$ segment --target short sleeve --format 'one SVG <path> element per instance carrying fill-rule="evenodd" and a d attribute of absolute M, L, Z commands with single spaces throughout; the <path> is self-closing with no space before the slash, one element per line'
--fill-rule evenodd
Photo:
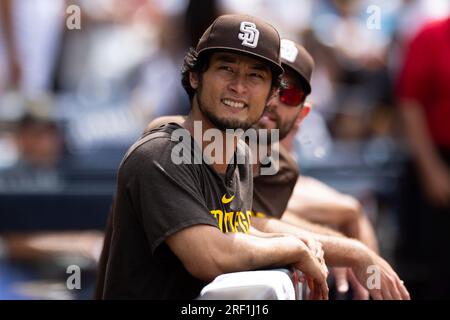
<path fill-rule="evenodd" d="M 422 105 L 426 105 L 427 99 L 427 93 L 430 92 L 430 86 L 432 86 L 433 74 L 433 70 L 432 65 L 433 61 L 433 48 L 434 46 L 428 29 L 425 29 L 418 34 L 412 41 L 407 48 L 403 63 L 398 76 L 396 90 L 397 97 L 401 100 L 413 100 L 418 102 Z"/>
<path fill-rule="evenodd" d="M 151 248 L 152 252 L 170 235 L 184 228 L 198 224 L 205 224 L 217 227 L 217 221 L 210 213 L 203 196 L 199 174 L 195 164 L 175 164 L 171 159 L 172 148 L 174 144 L 166 138 L 160 138 L 148 142 L 136 149 L 129 157 L 123 166 L 123 178 L 126 182 L 126 188 L 131 204 L 142 223 Z"/>

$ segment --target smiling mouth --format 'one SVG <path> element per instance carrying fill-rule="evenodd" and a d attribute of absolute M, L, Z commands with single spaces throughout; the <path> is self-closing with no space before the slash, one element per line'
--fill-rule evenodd
<path fill-rule="evenodd" d="M 264 117 L 271 121 L 275 122 L 277 121 L 277 117 L 272 113 L 266 110 L 263 114 L 262 117 Z"/>
<path fill-rule="evenodd" d="M 237 109 L 242 109 L 246 107 L 247 105 L 243 102 L 234 101 L 230 99 L 222 99 L 221 102 L 227 106 L 230 107 Z"/>

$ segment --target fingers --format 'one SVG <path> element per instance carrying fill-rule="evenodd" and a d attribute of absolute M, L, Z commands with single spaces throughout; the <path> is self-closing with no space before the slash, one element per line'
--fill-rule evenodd
<path fill-rule="evenodd" d="M 319 285 L 320 285 L 321 299 L 322 300 L 328 300 L 329 294 L 329 290 L 328 285 L 326 281 L 322 281 Z"/>
<path fill-rule="evenodd" d="M 318 257 L 317 259 L 323 272 L 325 273 L 325 277 L 327 277 L 329 273 L 328 267 L 327 267 L 324 259 L 323 256 L 322 257 Z"/>
<path fill-rule="evenodd" d="M 402 300 L 404 299 L 409 300 L 410 296 L 408 291 L 405 286 L 391 266 L 382 258 L 369 250 L 370 259 L 366 262 L 356 267 L 351 273 L 359 282 L 361 284 L 368 289 L 371 297 L 376 300 L 386 299 L 387 300 Z"/>
<path fill-rule="evenodd" d="M 356 277 L 352 269 L 348 268 L 347 271 L 348 280 L 352 289 L 353 294 L 352 299 L 355 300 L 368 300 L 370 296 L 369 291 L 363 286 L 361 284 Z"/>
<path fill-rule="evenodd" d="M 378 289 L 370 291 L 370 295 L 375 299 L 377 298 L 385 300 L 410 300 L 410 296 L 409 293 L 405 287 L 400 283 L 399 284 L 393 283 L 385 283 L 382 290 L 378 290 Z"/>
<path fill-rule="evenodd" d="M 410 296 L 408 291 L 404 285 L 404 282 L 398 278 L 397 274 L 394 273 L 394 274 L 389 277 L 389 284 L 390 294 L 392 298 L 392 299 L 399 300 L 410 300 Z"/>
<path fill-rule="evenodd" d="M 394 300 L 402 300 L 402 297 L 399 288 L 399 284 L 400 284 L 395 277 L 393 280 L 391 279 L 392 284 L 391 285 L 391 296 L 392 296 Z"/>
<path fill-rule="evenodd" d="M 380 289 L 371 289 L 370 291 L 369 289 L 370 296 L 371 296 L 373 300 L 383 300 L 383 296 Z"/>
<path fill-rule="evenodd" d="M 307 300 L 315 300 L 316 294 L 314 282 L 313 278 L 307 277 L 307 283 L 309 291 L 309 292 L 307 296 Z"/>
<path fill-rule="evenodd" d="M 315 256 L 320 264 L 323 270 L 326 274 L 327 277 L 329 273 L 328 267 L 326 265 L 324 257 L 324 252 L 322 246 L 323 245 L 319 242 L 315 242 L 317 243 L 316 248 Z"/>
<path fill-rule="evenodd" d="M 331 273 L 332 273 L 334 277 L 337 290 L 340 293 L 344 293 L 348 292 L 349 287 L 349 283 L 347 277 L 347 268 L 337 267 L 331 269 Z"/>
<path fill-rule="evenodd" d="M 357 286 L 353 287 L 352 288 L 353 294 L 352 299 L 355 300 L 369 300 L 370 296 L 369 291 L 367 290 L 358 283 Z"/>
<path fill-rule="evenodd" d="M 405 286 L 403 281 L 401 281 L 396 273 L 388 266 L 381 266 L 380 271 L 381 275 L 380 288 L 376 288 L 369 291 L 371 295 L 374 299 L 395 300 L 410 300 L 410 296 L 408 291 Z"/>
<path fill-rule="evenodd" d="M 328 300 L 329 290 L 326 281 L 318 281 L 308 277 L 308 281 L 309 295 L 307 296 L 307 300 Z"/>
<path fill-rule="evenodd" d="M 404 281 L 400 280 L 399 288 L 401 295 L 402 299 L 405 300 L 410 300 L 411 298 L 409 293 L 407 289 L 404 284 Z"/>
<path fill-rule="evenodd" d="M 308 250 L 305 256 L 302 261 L 296 264 L 296 267 L 305 274 L 310 292 L 308 299 L 328 299 L 328 286 L 326 280 L 328 275 L 327 271 L 315 256 Z"/>
<path fill-rule="evenodd" d="M 311 239 L 304 239 L 303 241 L 305 242 L 309 249 L 313 252 L 316 257 L 323 257 L 324 253 L 322 248 L 322 244 L 319 242 L 315 240 Z"/>
<path fill-rule="evenodd" d="M 392 300 L 394 299 L 391 293 L 392 287 L 391 289 L 391 284 L 387 281 L 383 281 L 381 285 L 381 291 L 382 299 L 385 300 Z"/>
<path fill-rule="evenodd" d="M 401 294 L 397 287 L 395 279 L 392 275 L 387 273 L 384 270 L 382 276 L 381 274 L 381 279 L 379 287 L 373 288 L 369 288 L 370 296 L 375 300 L 402 300 Z"/>

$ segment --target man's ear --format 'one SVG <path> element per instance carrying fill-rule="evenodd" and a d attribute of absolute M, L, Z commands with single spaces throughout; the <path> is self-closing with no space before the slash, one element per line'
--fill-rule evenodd
<path fill-rule="evenodd" d="M 270 93 L 268 101 L 273 98 L 276 97 L 277 94 L 279 89 L 278 87 L 272 87 Z"/>
<path fill-rule="evenodd" d="M 310 112 L 312 107 L 312 104 L 309 102 L 305 102 L 297 117 L 296 122 L 296 124 L 300 125 L 300 124 L 306 117 Z"/>
<path fill-rule="evenodd" d="M 197 72 L 190 72 L 189 74 L 189 78 L 190 84 L 193 89 L 197 89 L 198 87 L 199 81 L 199 77 Z"/>
<path fill-rule="evenodd" d="M 272 87 L 266 100 L 266 108 L 268 104 L 271 100 L 272 99 L 276 97 L 279 89 L 275 87 Z"/>

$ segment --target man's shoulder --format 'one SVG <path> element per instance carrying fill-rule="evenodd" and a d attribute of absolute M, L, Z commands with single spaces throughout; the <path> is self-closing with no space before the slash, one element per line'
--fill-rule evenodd
<path fill-rule="evenodd" d="M 122 166 L 127 162 L 131 160 L 132 162 L 146 160 L 146 161 L 153 160 L 163 160 L 161 161 L 169 160 L 173 148 L 179 141 L 173 138 L 174 133 L 177 130 L 186 131 L 182 127 L 176 124 L 170 123 L 151 130 L 142 135 L 128 150 L 123 159 L 121 166 Z"/>
<path fill-rule="evenodd" d="M 280 144 L 277 144 L 273 147 L 272 154 L 270 157 L 270 163 L 265 167 L 272 167 L 276 170 L 275 174 L 261 174 L 255 177 L 255 186 L 258 182 L 273 181 L 271 182 L 279 181 L 285 183 L 290 183 L 290 181 L 295 181 L 299 175 L 299 167 L 297 162 L 288 150 Z"/>
<path fill-rule="evenodd" d="M 290 151 L 289 151 L 281 144 L 279 144 L 278 152 L 279 151 L 280 166 L 286 167 L 293 171 L 298 171 L 298 166 L 297 162 L 293 156 Z"/>

